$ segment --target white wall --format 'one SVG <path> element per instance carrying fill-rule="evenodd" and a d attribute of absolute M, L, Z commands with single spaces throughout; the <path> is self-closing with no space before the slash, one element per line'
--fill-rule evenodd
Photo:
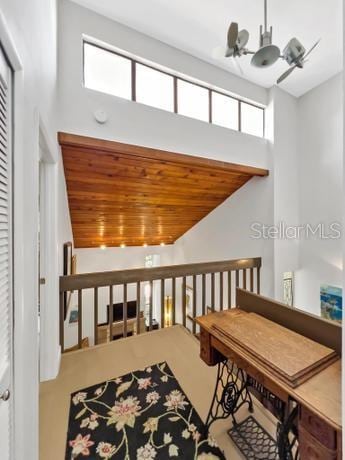
<path fill-rule="evenodd" d="M 145 257 L 149 255 L 156 254 L 160 255 L 161 263 L 160 265 L 170 265 L 173 261 L 173 257 L 174 245 L 168 245 L 163 247 L 159 246 L 141 247 L 112 248 L 100 249 L 95 248 L 89 249 L 75 249 L 75 253 L 77 256 L 77 265 L 78 273 L 87 273 L 101 271 L 107 271 L 140 268 L 144 267 Z"/>
<path fill-rule="evenodd" d="M 14 428 L 15 448 L 14 458 L 33 460 L 38 459 L 38 385 L 39 367 L 38 320 L 38 193 L 39 147 L 40 129 L 44 126 L 46 140 L 52 148 L 51 155 L 57 162 L 58 152 L 56 141 L 56 114 L 57 36 L 57 12 L 55 0 L 37 0 L 33 2 L 24 2 L 20 0 L 2 0 L 0 6 L 7 30 L 21 61 L 22 69 L 15 74 L 15 125 L 14 129 L 15 141 L 15 240 L 14 248 L 15 256 L 15 330 L 14 343 L 15 351 L 14 388 L 15 424 Z M 55 341 L 54 354 L 48 357 L 54 373 L 58 366 L 58 324 L 56 316 L 58 302 L 57 291 L 52 293 L 49 307 L 52 313 L 50 322 L 51 338 Z M 50 262 L 57 277 L 58 259 L 53 257 Z M 58 168 L 53 173 L 54 181 L 53 188 L 57 184 Z M 2 24 L 0 34 L 4 37 L 4 28 Z"/>
<path fill-rule="evenodd" d="M 342 181 L 343 177 L 343 130 L 342 75 L 338 75 L 305 95 L 298 100 L 299 156 L 298 170 L 300 218 L 301 224 L 309 223 L 315 225 L 322 223 L 327 227 L 333 222 L 342 222 L 342 205 L 344 198 Z M 342 242 L 339 238 L 335 240 L 327 239 L 311 238 L 300 240 L 300 269 L 296 274 L 296 305 L 300 305 L 309 311 L 316 313 L 320 313 L 320 285 L 324 283 L 342 287 Z"/>
<path fill-rule="evenodd" d="M 67 242 L 73 242 L 73 236 L 70 215 L 67 194 L 66 183 L 64 173 L 61 153 L 59 151 L 58 164 L 58 171 L 59 171 L 57 180 L 58 184 L 58 220 L 57 224 L 58 228 L 57 230 L 58 238 L 57 244 L 58 252 L 58 271 L 59 275 L 63 275 L 63 244 Z"/>
<path fill-rule="evenodd" d="M 128 28 L 68 1 L 62 0 L 60 10 L 61 31 L 59 40 L 60 56 L 60 100 L 61 112 L 59 130 L 85 135 L 152 147 L 189 154 L 263 167 L 267 166 L 267 148 L 264 140 L 188 118 L 108 95 L 85 89 L 82 84 L 83 78 L 82 53 L 82 35 L 87 35 L 145 58 L 218 86 L 234 91 L 243 97 L 247 97 L 260 102 L 266 102 L 267 96 L 266 90 L 197 59 L 189 55 Z M 101 126 L 94 121 L 93 114 L 98 107 L 103 109 L 109 114 L 109 122 Z"/>
<path fill-rule="evenodd" d="M 342 240 L 314 237 L 295 239 L 277 238 L 270 240 L 255 240 L 251 238 L 250 225 L 254 222 L 261 222 L 268 225 L 284 223 L 290 226 L 316 225 L 323 222 L 326 229 L 334 222 L 341 222 L 341 210 L 343 193 L 342 184 L 343 167 L 342 162 L 342 101 L 339 96 L 342 91 L 342 76 L 338 75 L 299 99 L 293 97 L 276 87 L 270 90 L 268 107 L 266 111 L 266 127 L 272 164 L 270 178 L 253 180 L 246 185 L 176 242 L 176 263 L 262 255 L 263 259 L 263 293 L 283 301 L 283 273 L 289 271 L 295 272 L 294 305 L 316 314 L 320 314 L 320 285 L 324 283 L 338 286 L 342 286 Z M 213 242 L 205 246 L 205 241 Z"/>
<path fill-rule="evenodd" d="M 273 179 L 274 225 L 279 227 L 280 223 L 295 226 L 299 224 L 299 207 L 300 195 L 297 171 L 299 154 L 297 142 L 298 132 L 297 99 L 277 87 L 273 87 L 270 91 L 269 97 L 270 101 L 266 114 L 268 137 L 270 141 L 269 147 L 271 152 L 273 165 L 272 172 Z M 298 268 L 299 260 L 299 241 L 282 238 L 273 239 L 274 247 L 274 298 L 283 302 L 283 272 L 294 271 Z"/>
<path fill-rule="evenodd" d="M 175 245 L 175 263 L 204 262 L 231 259 L 257 257 L 263 257 L 262 282 L 262 293 L 268 296 L 273 296 L 273 242 L 269 240 L 251 238 L 254 234 L 250 226 L 256 222 L 265 222 L 269 224 L 273 223 L 273 208 L 272 177 L 263 178 L 253 178 L 245 185 L 201 221 L 178 240 Z"/>

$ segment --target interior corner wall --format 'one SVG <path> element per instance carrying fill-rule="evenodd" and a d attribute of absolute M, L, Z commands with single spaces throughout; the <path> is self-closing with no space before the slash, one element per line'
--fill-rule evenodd
<path fill-rule="evenodd" d="M 71 221 L 67 192 L 65 176 L 61 152 L 59 148 L 58 169 L 58 237 L 57 243 L 58 261 L 58 272 L 59 276 L 63 274 L 63 247 L 64 243 L 70 242 L 74 243 Z"/>
<path fill-rule="evenodd" d="M 269 99 L 270 100 L 266 115 L 270 151 L 272 156 L 273 196 L 273 209 L 274 217 L 273 222 L 275 227 L 279 232 L 286 226 L 299 226 L 299 202 L 300 198 L 298 176 L 298 160 L 299 156 L 297 148 L 298 125 L 297 114 L 297 99 L 276 86 L 270 90 Z M 299 239 L 290 238 L 291 234 L 276 234 L 272 239 L 274 247 L 274 298 L 279 301 L 283 301 L 283 274 L 290 271 L 295 272 L 299 265 Z"/>
<path fill-rule="evenodd" d="M 298 144 L 299 159 L 298 170 L 300 214 L 301 225 L 311 224 L 314 228 L 320 224 L 324 227 L 324 236 L 331 235 L 335 236 L 330 227 L 333 223 L 342 224 L 342 205 L 344 200 L 343 177 L 343 98 L 342 75 L 339 74 L 301 97 L 298 101 L 298 131 L 299 135 Z M 342 286 L 343 269 L 342 252 L 342 238 L 325 238 L 319 235 L 315 237 L 303 238 L 300 242 L 300 269 L 296 272 L 295 289 L 295 298 L 296 304 L 313 313 L 320 314 L 320 285 L 325 284 L 338 287 Z"/>

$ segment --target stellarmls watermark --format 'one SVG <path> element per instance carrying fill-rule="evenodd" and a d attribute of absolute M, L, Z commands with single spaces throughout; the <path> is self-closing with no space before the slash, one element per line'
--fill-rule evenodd
<path fill-rule="evenodd" d="M 334 222 L 327 224 L 323 223 L 313 224 L 306 224 L 297 226 L 289 225 L 282 221 L 275 225 L 269 225 L 258 222 L 252 223 L 250 227 L 251 231 L 250 237 L 254 239 L 277 239 L 286 240 L 307 239 L 334 240 L 342 238 L 342 227 L 340 222 Z"/>

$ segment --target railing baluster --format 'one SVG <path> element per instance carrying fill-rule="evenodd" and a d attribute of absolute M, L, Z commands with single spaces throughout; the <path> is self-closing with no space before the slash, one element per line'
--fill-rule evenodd
<path fill-rule="evenodd" d="M 78 347 L 79 349 L 82 348 L 82 291 L 80 288 L 78 291 Z"/>
<path fill-rule="evenodd" d="M 123 287 L 123 295 L 124 299 L 123 304 L 123 336 L 126 337 L 127 337 L 127 297 L 127 284 L 124 284 Z"/>
<path fill-rule="evenodd" d="M 202 314 L 205 315 L 206 313 L 206 275 L 204 272 L 202 275 Z"/>
<path fill-rule="evenodd" d="M 111 342 L 113 339 L 113 312 L 113 285 L 112 285 L 110 286 L 109 287 L 109 341 Z"/>
<path fill-rule="evenodd" d="M 149 331 L 152 331 L 153 325 L 152 326 L 153 312 L 153 282 L 151 279 L 150 283 L 150 287 L 149 304 Z"/>
<path fill-rule="evenodd" d="M 136 313 L 136 333 L 142 332 L 144 321 L 146 330 L 153 330 L 153 309 L 155 300 L 153 290 L 156 284 L 161 283 L 160 324 L 161 328 L 171 325 L 175 325 L 177 320 L 186 327 L 188 326 L 187 313 L 192 317 L 193 323 L 190 329 L 194 334 L 199 328 L 193 320 L 199 313 L 206 314 L 206 306 L 210 306 L 212 311 L 232 308 L 235 304 L 233 292 L 235 288 L 241 287 L 260 294 L 261 288 L 261 258 L 244 259 L 213 262 L 202 264 L 189 264 L 178 266 L 170 266 L 148 269 L 125 270 L 90 274 L 86 277 L 85 275 L 64 276 L 60 278 L 59 295 L 59 309 L 60 313 L 59 336 L 62 352 L 65 351 L 65 334 L 64 325 L 65 321 L 64 300 L 65 295 L 72 291 L 76 291 L 78 298 L 78 348 L 83 347 L 83 302 L 86 302 L 83 292 L 84 289 L 93 289 L 93 295 L 88 300 L 92 306 L 92 298 L 93 296 L 93 314 L 91 308 L 88 323 L 93 321 L 94 345 L 100 344 L 99 315 L 99 287 L 109 288 L 108 324 L 106 328 L 109 342 L 113 340 L 114 328 L 114 306 L 116 286 L 123 286 L 124 291 L 123 302 L 123 337 L 129 336 L 128 305 L 129 285 L 136 285 L 137 294 Z M 141 284 L 150 285 L 150 298 L 145 298 L 145 318 L 141 309 Z M 186 305 L 186 294 L 189 277 L 193 279 L 193 296 L 191 300 L 191 311 L 187 312 Z M 165 297 L 166 293 L 165 280 L 172 279 L 171 296 L 169 291 L 169 313 L 166 308 Z M 176 285 L 178 278 L 182 278 L 182 301 L 180 301 L 180 285 Z M 196 289 L 200 286 L 201 294 L 200 311 L 198 305 L 199 293 Z M 198 279 L 201 275 L 201 287 Z M 176 310 L 182 306 L 182 312 Z M 179 293 L 175 294 L 178 287 Z M 219 287 L 218 283 L 218 272 L 219 274 Z M 159 316 L 160 312 L 154 312 Z"/>
<path fill-rule="evenodd" d="M 232 285 L 231 287 L 232 281 L 232 272 L 230 271 L 228 271 L 228 309 L 231 309 L 232 307 Z"/>
<path fill-rule="evenodd" d="M 197 289 L 196 291 L 197 286 L 196 281 L 196 275 L 193 275 L 193 323 L 192 327 L 193 333 L 194 335 L 196 332 L 196 324 L 195 320 L 196 316 L 197 296 Z"/>
<path fill-rule="evenodd" d="M 220 310 L 223 310 L 223 293 L 224 295 L 223 289 L 224 291 L 223 282 L 223 272 L 220 272 L 220 278 L 219 283 L 220 291 L 219 300 L 220 306 Z"/>
<path fill-rule="evenodd" d="M 250 291 L 253 292 L 254 290 L 254 269 L 252 268 L 250 268 Z"/>
<path fill-rule="evenodd" d="M 175 325 L 176 323 L 176 278 L 173 278 L 172 281 L 172 325 Z"/>
<path fill-rule="evenodd" d="M 261 267 L 259 267 L 261 266 L 257 267 L 257 294 L 260 294 L 260 273 Z"/>
<path fill-rule="evenodd" d="M 163 279 L 161 279 L 161 328 L 164 328 L 165 326 L 165 280 Z"/>
<path fill-rule="evenodd" d="M 186 277 L 183 277 L 182 284 L 182 323 L 185 328 L 186 326 Z"/>
<path fill-rule="evenodd" d="M 94 344 L 97 345 L 98 343 L 98 287 L 95 287 L 94 290 Z"/>
<path fill-rule="evenodd" d="M 137 286 L 136 301 L 136 333 L 139 334 L 141 333 L 141 316 L 140 318 L 141 312 L 141 308 L 140 310 L 141 304 L 141 297 L 140 282 L 137 282 Z"/>
<path fill-rule="evenodd" d="M 59 296 L 60 316 L 60 322 L 59 333 L 60 339 L 61 353 L 65 352 L 64 351 L 64 294 L 66 294 L 62 291 L 61 290 Z"/>
<path fill-rule="evenodd" d="M 215 273 L 212 273 L 211 276 L 211 308 L 213 312 L 215 309 Z"/>

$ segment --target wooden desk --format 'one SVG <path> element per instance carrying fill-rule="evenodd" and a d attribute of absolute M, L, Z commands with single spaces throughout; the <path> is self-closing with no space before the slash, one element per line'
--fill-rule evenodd
<path fill-rule="evenodd" d="M 298 413 L 297 423 L 299 451 L 301 460 L 322 460 L 341 459 L 341 360 L 339 359 L 300 385 L 294 388 L 281 379 L 271 373 L 254 358 L 242 349 L 237 347 L 222 334 L 214 326 L 225 319 L 231 321 L 231 317 L 236 313 L 237 309 L 219 312 L 198 318 L 197 322 L 201 329 L 200 335 L 201 357 L 208 365 L 212 366 L 223 362 L 225 357 L 242 370 L 248 378 L 281 400 L 284 405 L 293 402 Z M 246 302 L 246 295 L 241 291 L 241 303 Z M 255 296 L 257 301 L 261 301 L 265 304 L 266 299 Z M 321 323 L 320 328 L 327 328 L 329 324 Z M 280 304 L 276 304 L 279 313 Z M 306 315 L 307 322 L 310 315 Z"/>

